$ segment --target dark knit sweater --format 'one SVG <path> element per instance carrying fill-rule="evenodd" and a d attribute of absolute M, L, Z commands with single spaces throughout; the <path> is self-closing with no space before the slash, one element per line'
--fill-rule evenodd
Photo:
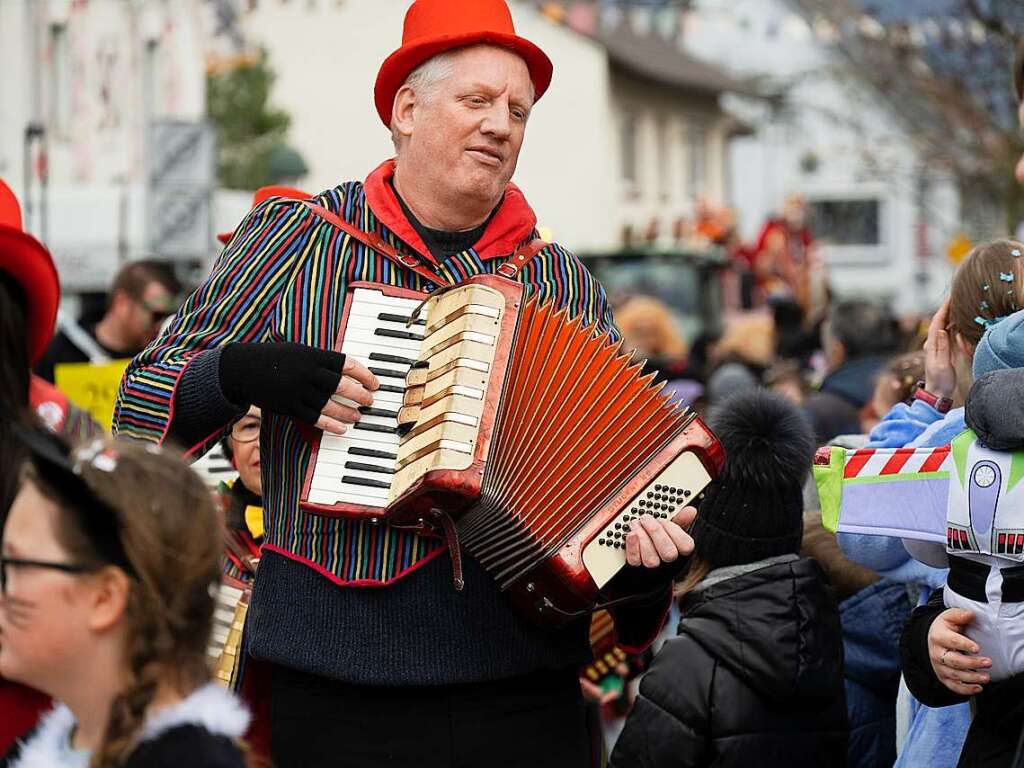
<path fill-rule="evenodd" d="M 262 556 L 247 623 L 247 650 L 257 658 L 350 683 L 372 685 L 428 685 L 486 681 L 585 664 L 590 660 L 589 621 L 585 619 L 556 630 L 539 629 L 520 618 L 494 581 L 471 557 L 463 556 L 465 587 L 461 593 L 453 588 L 450 558 L 446 553 L 386 587 L 339 587 L 308 567 L 268 551 Z M 295 626 L 307 630 L 298 635 Z"/>

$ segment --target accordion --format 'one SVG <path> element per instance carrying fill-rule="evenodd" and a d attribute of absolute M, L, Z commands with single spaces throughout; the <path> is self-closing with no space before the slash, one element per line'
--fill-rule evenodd
<path fill-rule="evenodd" d="M 541 621 L 559 621 L 589 612 L 625 564 L 625 538 L 630 521 L 645 513 L 665 518 L 696 498 L 721 467 L 725 456 L 718 441 L 696 416 L 661 394 L 637 361 L 598 329 L 535 297 L 525 298 L 522 285 L 498 276 L 479 276 L 429 296 L 390 286 L 356 282 L 346 295 L 337 348 L 368 366 L 382 384 L 359 421 L 343 435 L 319 434 L 315 440 L 299 503 L 313 513 L 368 519 L 398 526 L 423 527 L 439 517 L 451 522 L 462 547 L 480 562 L 527 615 Z"/>
<path fill-rule="evenodd" d="M 251 593 L 251 585 L 225 576 L 217 589 L 211 635 L 207 650 L 208 659 L 212 669 L 213 679 L 230 689 L 235 688 L 241 663 L 242 636 Z"/>

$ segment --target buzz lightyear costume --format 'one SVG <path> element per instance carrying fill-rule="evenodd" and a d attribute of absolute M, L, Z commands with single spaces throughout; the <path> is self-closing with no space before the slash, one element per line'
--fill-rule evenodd
<path fill-rule="evenodd" d="M 994 682 L 1024 672 L 1024 482 L 1024 452 L 1006 453 L 988 450 L 969 429 L 942 448 L 865 449 L 850 451 L 835 447 L 819 449 L 813 468 L 821 502 L 823 523 L 829 531 L 902 537 L 913 557 L 934 566 L 948 566 L 951 571 L 944 590 L 944 605 L 972 610 L 977 617 L 965 630 L 993 662 L 990 674 Z"/>

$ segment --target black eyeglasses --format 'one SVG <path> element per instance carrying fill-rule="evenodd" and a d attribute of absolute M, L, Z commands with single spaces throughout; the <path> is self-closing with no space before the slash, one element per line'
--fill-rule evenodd
<path fill-rule="evenodd" d="M 87 573 L 96 570 L 97 566 L 89 565 L 6 557 L 0 555 L 0 594 L 6 597 L 7 593 L 8 573 L 8 567 L 25 567 L 55 570 L 75 574 Z"/>

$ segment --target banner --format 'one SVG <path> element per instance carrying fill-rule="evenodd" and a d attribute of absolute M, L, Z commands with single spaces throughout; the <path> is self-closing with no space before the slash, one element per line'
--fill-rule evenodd
<path fill-rule="evenodd" d="M 99 365 L 88 363 L 62 363 L 55 366 L 55 385 L 76 405 L 85 410 L 107 431 L 111 430 L 114 404 L 123 374 L 130 360 L 122 359 Z"/>

